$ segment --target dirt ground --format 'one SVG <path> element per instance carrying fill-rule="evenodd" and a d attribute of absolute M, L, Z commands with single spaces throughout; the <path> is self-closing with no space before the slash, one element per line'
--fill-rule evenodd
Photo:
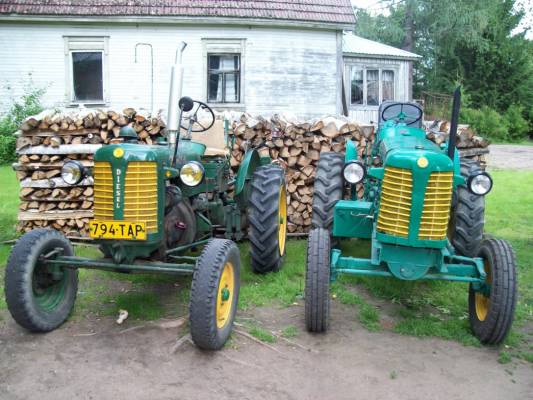
<path fill-rule="evenodd" d="M 488 164 L 489 168 L 506 169 L 512 168 L 521 169 L 533 169 L 533 146 L 517 145 L 502 145 L 492 144 L 489 148 L 490 152 L 488 156 Z"/>
<path fill-rule="evenodd" d="M 16 325 L 5 311 L 0 322 L 0 398 L 4 400 L 33 398 L 37 396 L 41 399 L 253 399 L 398 399 L 527 399 L 533 392 L 533 367 L 519 360 L 505 365 L 497 363 L 498 349 L 469 347 L 437 339 L 421 339 L 385 332 L 369 332 L 358 323 L 353 308 L 334 302 L 332 312 L 332 329 L 325 335 L 312 335 L 304 332 L 302 304 L 283 309 L 261 308 L 239 317 L 241 322 L 253 318 L 265 328 L 275 332 L 290 324 L 298 328 L 298 335 L 288 340 L 280 339 L 274 344 L 262 344 L 235 332 L 230 343 L 222 351 L 210 353 L 200 351 L 187 341 L 175 350 L 177 339 L 186 333 L 186 327 L 174 321 L 159 321 L 142 325 L 129 324 L 117 325 L 112 318 L 68 322 L 61 328 L 48 334 L 28 334 Z"/>

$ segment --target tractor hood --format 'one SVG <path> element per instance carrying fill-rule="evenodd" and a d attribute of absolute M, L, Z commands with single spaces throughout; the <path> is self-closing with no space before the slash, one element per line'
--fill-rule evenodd
<path fill-rule="evenodd" d="M 122 165 L 129 162 L 136 161 L 153 161 L 165 165 L 168 159 L 168 147 L 155 145 L 150 146 L 148 145 L 132 143 L 122 143 L 105 146 L 97 150 L 94 157 L 95 161 L 107 161 L 113 164 Z"/>
<path fill-rule="evenodd" d="M 385 166 L 391 166 L 399 168 L 416 169 L 425 168 L 429 171 L 453 171 L 453 163 L 440 147 L 425 137 L 425 132 L 421 129 L 402 126 L 397 126 L 382 130 L 380 135 L 382 140 L 379 148 L 380 154 Z M 423 157 L 427 159 L 427 165 L 425 160 L 419 160 Z"/>

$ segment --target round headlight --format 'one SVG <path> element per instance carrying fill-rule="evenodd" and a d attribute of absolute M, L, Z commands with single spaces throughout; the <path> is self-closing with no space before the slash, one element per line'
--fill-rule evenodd
<path fill-rule="evenodd" d="M 491 176 L 484 172 L 479 174 L 475 175 L 469 177 L 468 182 L 468 187 L 470 191 L 474 194 L 479 195 L 485 195 L 491 191 L 493 183 Z"/>
<path fill-rule="evenodd" d="M 65 183 L 70 185 L 74 185 L 80 182 L 83 178 L 83 174 L 84 168 L 82 164 L 77 161 L 69 161 L 63 165 L 61 172 L 61 176 Z"/>
<path fill-rule="evenodd" d="M 351 184 L 356 184 L 362 181 L 366 174 L 366 170 L 364 165 L 357 161 L 346 164 L 343 170 L 343 175 L 345 180 Z"/>
<path fill-rule="evenodd" d="M 204 169 L 200 162 L 192 161 L 187 163 L 181 168 L 180 173 L 180 178 L 183 183 L 188 186 L 196 186 L 201 183 L 204 175 Z"/>

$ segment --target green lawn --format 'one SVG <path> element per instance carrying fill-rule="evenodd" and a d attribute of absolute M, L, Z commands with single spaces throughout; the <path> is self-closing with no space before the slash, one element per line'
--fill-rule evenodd
<path fill-rule="evenodd" d="M 480 345 L 469 330 L 467 316 L 467 285 L 447 282 L 406 282 L 388 278 L 342 277 L 332 286 L 332 295 L 336 300 L 353 306 L 353 319 L 359 321 L 369 330 L 389 329 L 401 334 L 441 337 L 472 345 Z M 487 197 L 486 230 L 489 234 L 509 240 L 516 251 L 519 268 L 519 297 L 516 316 L 516 322 L 501 358 L 512 356 L 532 360 L 531 334 L 522 333 L 526 324 L 530 325 L 533 318 L 533 181 L 533 172 L 521 171 L 493 171 L 494 189 Z M 80 272 L 80 287 L 74 318 L 85 318 L 92 315 L 117 315 L 119 309 L 128 309 L 131 319 L 145 320 L 186 315 L 190 278 L 155 275 L 130 275 L 84 270 Z M 291 240 L 288 244 L 285 265 L 279 273 L 255 276 L 250 270 L 249 247 L 247 243 L 239 244 L 242 259 L 240 309 L 244 310 L 263 305 L 285 307 L 295 302 L 301 303 L 304 286 L 306 240 Z M 4 240 L 15 237 L 18 184 L 10 167 L 2 166 L 0 172 L 0 238 Z M 342 242 L 343 251 L 363 257 L 369 250 L 368 242 L 352 240 Z M 10 245 L 0 245 L 0 281 L 9 250 Z M 95 248 L 77 246 L 77 254 L 97 255 Z M 2 285 L 0 285 L 0 309 L 5 308 Z M 251 326 L 255 336 L 264 336 L 258 327 Z"/>

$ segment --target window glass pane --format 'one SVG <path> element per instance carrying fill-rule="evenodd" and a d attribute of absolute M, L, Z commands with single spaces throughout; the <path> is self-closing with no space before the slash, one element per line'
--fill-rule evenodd
<path fill-rule="evenodd" d="M 74 101 L 103 100 L 103 83 L 102 52 L 72 52 L 73 74 L 73 79 Z"/>
<path fill-rule="evenodd" d="M 208 90 L 208 102 L 222 102 L 222 74 L 216 73 L 209 73 Z"/>
<path fill-rule="evenodd" d="M 394 71 L 390 70 L 383 70 L 382 73 L 382 101 L 390 100 L 394 100 Z"/>
<path fill-rule="evenodd" d="M 227 73 L 223 76 L 225 76 L 225 102 L 239 102 L 239 73 Z"/>
<path fill-rule="evenodd" d="M 210 69 L 218 70 L 220 67 L 220 56 L 213 55 L 209 55 L 208 60 L 209 58 L 208 64 Z"/>
<path fill-rule="evenodd" d="M 351 104 L 363 104 L 363 70 L 356 67 L 351 67 Z"/>
<path fill-rule="evenodd" d="M 379 105 L 379 70 L 367 70 L 366 73 L 367 73 L 366 77 L 367 81 L 367 105 Z"/>

